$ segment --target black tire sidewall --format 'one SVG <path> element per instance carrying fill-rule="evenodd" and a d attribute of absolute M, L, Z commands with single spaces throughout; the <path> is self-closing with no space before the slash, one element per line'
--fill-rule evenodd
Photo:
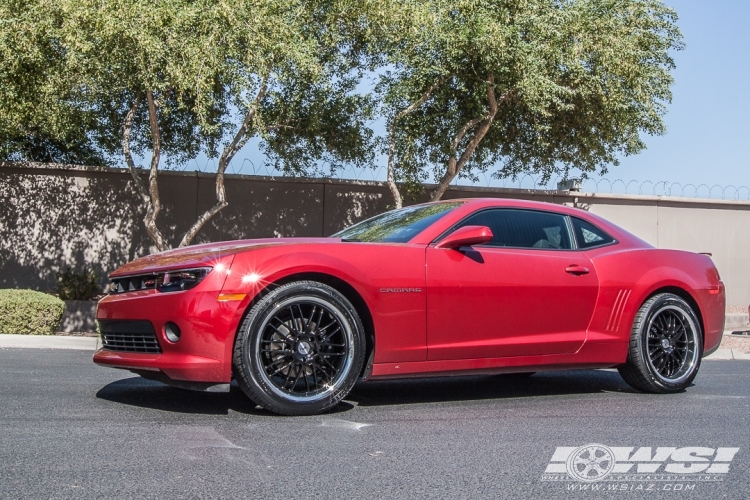
<path fill-rule="evenodd" d="M 640 358 L 640 363 L 650 383 L 657 387 L 660 392 L 677 392 L 683 390 L 690 385 L 696 376 L 700 367 L 703 349 L 703 339 L 701 323 L 692 308 L 684 299 L 672 294 L 663 294 L 653 298 L 644 317 L 639 326 L 638 337 L 638 351 Z M 648 348 L 648 326 L 656 313 L 664 306 L 676 306 L 687 316 L 689 316 L 696 328 L 694 334 L 695 348 L 698 352 L 697 360 L 692 368 L 692 371 L 686 379 L 678 383 L 670 383 L 657 375 L 649 359 Z"/>
<path fill-rule="evenodd" d="M 241 325 L 235 347 L 234 365 L 236 377 L 239 385 L 248 396 L 259 405 L 273 412 L 291 415 L 306 415 L 324 412 L 334 407 L 347 395 L 358 379 L 364 363 L 366 343 L 363 325 L 355 309 L 343 295 L 334 289 L 321 283 L 306 281 L 300 281 L 283 285 L 269 293 L 252 308 Z M 313 296 L 325 301 L 342 313 L 352 333 L 353 341 L 351 348 L 354 352 L 351 366 L 340 386 L 324 398 L 311 402 L 294 401 L 283 397 L 274 392 L 261 374 L 264 367 L 258 365 L 255 352 L 258 336 L 262 334 L 259 328 L 267 316 L 272 313 L 279 302 L 300 295 Z"/>

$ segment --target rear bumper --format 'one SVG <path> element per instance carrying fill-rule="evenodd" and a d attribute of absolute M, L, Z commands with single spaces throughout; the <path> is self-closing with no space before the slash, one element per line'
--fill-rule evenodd
<path fill-rule="evenodd" d="M 707 356 L 717 350 L 722 340 L 724 329 L 726 304 L 725 291 L 723 283 L 718 287 L 715 287 L 696 291 L 697 298 L 700 308 L 703 322 L 704 336 L 703 357 Z"/>

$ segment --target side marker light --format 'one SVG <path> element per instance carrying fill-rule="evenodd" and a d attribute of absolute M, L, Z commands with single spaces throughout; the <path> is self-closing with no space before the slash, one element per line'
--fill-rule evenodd
<path fill-rule="evenodd" d="M 239 293 L 235 294 L 220 294 L 217 299 L 220 302 L 236 301 L 240 301 L 244 299 L 245 298 L 247 294 L 242 293 Z"/>

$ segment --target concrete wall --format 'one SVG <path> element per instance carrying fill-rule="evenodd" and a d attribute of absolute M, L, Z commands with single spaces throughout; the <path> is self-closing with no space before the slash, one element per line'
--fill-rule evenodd
<path fill-rule="evenodd" d="M 0 288 L 54 289 L 55 273 L 66 267 L 80 268 L 88 266 L 101 273 L 104 284 L 106 273 L 130 260 L 149 253 L 151 243 L 142 226 L 143 211 L 128 172 L 124 170 L 54 165 L 0 164 Z M 750 202 L 737 202 L 680 198 L 469 187 L 452 187 L 444 198 L 477 197 L 507 197 L 575 205 L 607 218 L 657 247 L 712 253 L 727 288 L 728 305 L 746 307 L 750 302 Z M 382 183 L 313 179 L 273 178 L 229 175 L 226 182 L 227 195 L 230 205 L 204 226 L 194 243 L 244 238 L 294 236 L 327 236 L 344 227 L 385 210 L 391 201 L 387 188 Z M 160 190 L 164 207 L 158 225 L 174 246 L 197 216 L 214 203 L 214 175 L 165 171 L 160 174 Z"/>

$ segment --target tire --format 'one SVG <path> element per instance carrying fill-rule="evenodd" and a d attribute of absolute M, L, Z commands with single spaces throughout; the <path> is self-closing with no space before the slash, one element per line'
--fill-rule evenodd
<path fill-rule="evenodd" d="M 253 402 L 274 413 L 285 415 L 309 415 L 321 413 L 334 408 L 349 392 L 359 377 L 364 363 L 366 346 L 364 327 L 355 309 L 343 295 L 329 286 L 314 281 L 298 281 L 280 286 L 264 297 L 250 309 L 240 326 L 234 348 L 233 365 L 236 380 L 240 388 Z"/>
<path fill-rule="evenodd" d="M 673 294 L 664 293 L 653 296 L 641 306 L 634 319 L 626 364 L 617 368 L 619 373 L 630 386 L 642 392 L 655 393 L 674 393 L 682 391 L 692 383 L 699 369 L 703 350 L 703 337 L 700 322 L 691 306 L 681 298 Z"/>

